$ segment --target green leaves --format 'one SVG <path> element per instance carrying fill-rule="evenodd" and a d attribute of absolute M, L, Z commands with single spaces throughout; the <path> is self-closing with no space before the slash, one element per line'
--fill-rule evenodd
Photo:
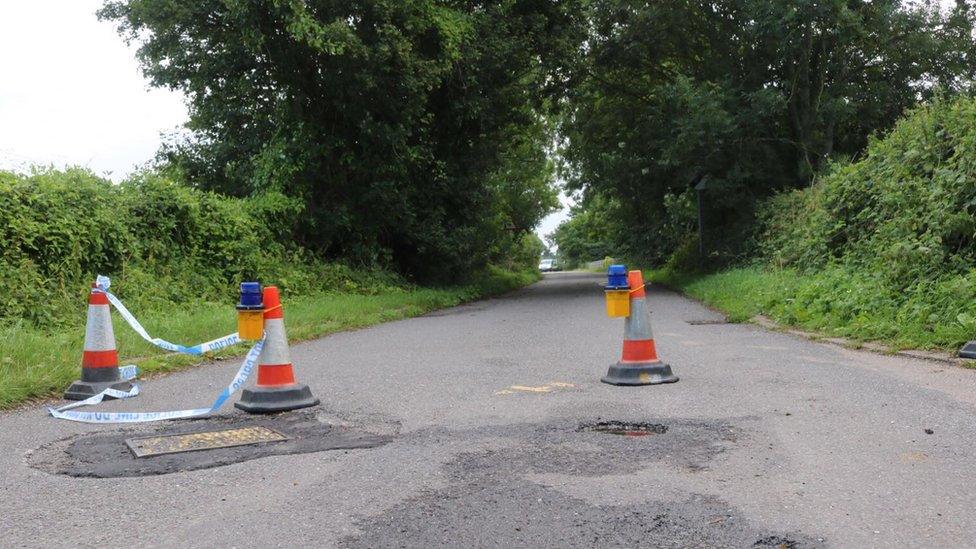
<path fill-rule="evenodd" d="M 589 3 L 590 31 L 560 130 L 568 141 L 563 150 L 568 187 L 589 194 L 605 194 L 622 204 L 622 219 L 639 234 L 669 233 L 669 207 L 664 198 L 691 186 L 703 175 L 726 182 L 726 191 L 705 192 L 705 224 L 715 229 L 705 248 L 727 262 L 748 254 L 753 205 L 776 191 L 804 186 L 831 169 L 831 162 L 860 156 L 871 135 L 889 130 L 903 112 L 940 87 L 951 92 L 963 88 L 976 70 L 973 13 L 960 8 L 942 14 L 933 3 L 820 0 L 724 0 L 716 2 L 637 2 L 629 0 L 601 0 Z M 815 249 L 783 248 L 783 258 L 817 257 L 828 261 L 834 249 L 844 245 L 849 225 L 873 226 L 877 221 L 863 214 L 883 205 L 879 195 L 851 187 L 839 189 L 825 200 L 836 202 L 838 226 L 821 225 L 824 235 Z M 906 165 L 916 177 L 932 177 L 954 151 L 935 138 L 927 146 L 903 148 Z M 637 258 L 659 264 L 682 245 L 686 235 L 634 243 L 634 236 L 611 244 L 623 254 L 630 247 Z M 890 173 L 875 173 L 864 185 L 902 176 L 898 167 L 889 164 Z"/>
<path fill-rule="evenodd" d="M 554 206 L 553 170 L 545 154 L 552 139 L 549 117 L 555 91 L 566 80 L 560 69 L 579 43 L 576 2 L 453 2 L 429 0 L 257 0 L 203 0 L 192 5 L 171 0 L 129 0 L 110 2 L 100 15 L 119 24 L 123 32 L 140 41 L 139 57 L 155 84 L 185 91 L 190 102 L 192 139 L 168 144 L 162 156 L 194 186 L 239 197 L 274 191 L 297 199 L 304 206 L 294 226 L 294 238 L 318 254 L 369 264 L 388 262 L 405 274 L 424 280 L 450 278 L 500 258 L 519 246 L 520 238 Z"/>
<path fill-rule="evenodd" d="M 763 207 L 764 232 L 760 243 L 767 259 L 775 265 L 792 267 L 819 279 L 823 272 L 843 271 L 863 286 L 854 300 L 860 304 L 875 299 L 877 310 L 863 312 L 873 317 L 905 326 L 891 325 L 892 332 L 908 333 L 917 341 L 935 341 L 940 345 L 953 345 L 972 336 L 974 328 L 974 279 L 976 259 L 976 219 L 973 215 L 974 190 L 970 182 L 976 180 L 976 166 L 966 145 L 976 138 L 976 100 L 961 98 L 952 101 L 936 100 L 913 110 L 886 138 L 873 140 L 861 161 L 838 165 L 812 188 L 775 197 Z M 840 308 L 855 316 L 850 303 L 840 302 Z M 830 299 L 839 301 L 835 291 Z"/>
<path fill-rule="evenodd" d="M 0 295 L 5 295 L 0 322 L 18 318 L 40 326 L 83 323 L 87 289 L 98 273 L 113 277 L 113 286 L 130 306 L 143 309 L 170 308 L 201 300 L 232 303 L 237 284 L 246 278 L 274 282 L 288 292 L 313 293 L 327 291 L 368 292 L 367 286 L 386 289 L 403 285 L 396 277 L 367 270 L 356 272 L 344 265 L 327 265 L 289 241 L 301 203 L 278 193 L 266 193 L 247 199 L 236 199 L 189 188 L 152 172 L 138 174 L 117 186 L 85 170 L 75 168 L 64 171 L 40 170 L 25 176 L 0 171 Z M 349 288 L 352 280 L 363 281 L 363 287 Z"/>

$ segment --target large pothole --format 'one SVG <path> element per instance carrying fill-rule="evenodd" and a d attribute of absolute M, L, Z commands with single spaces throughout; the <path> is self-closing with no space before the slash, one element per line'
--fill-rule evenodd
<path fill-rule="evenodd" d="M 314 412 L 300 412 L 261 417 L 245 416 L 219 417 L 157 425 L 146 428 L 128 428 L 107 432 L 99 432 L 73 436 L 50 443 L 32 452 L 28 458 L 30 466 L 51 473 L 79 477 L 111 478 L 157 475 L 217 467 L 273 455 L 300 454 L 333 450 L 372 448 L 388 443 L 393 437 L 388 434 L 375 434 L 351 426 L 329 423 Z M 137 457 L 127 441 L 137 438 L 201 434 L 212 431 L 260 427 L 280 433 L 287 439 L 268 444 L 255 444 Z"/>

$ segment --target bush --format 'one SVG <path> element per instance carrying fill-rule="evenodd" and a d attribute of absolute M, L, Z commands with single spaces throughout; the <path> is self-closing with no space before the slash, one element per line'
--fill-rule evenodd
<path fill-rule="evenodd" d="M 890 289 L 906 289 L 921 280 L 948 275 L 967 275 L 976 258 L 976 147 L 976 100 L 966 98 L 950 102 L 940 100 L 914 109 L 886 138 L 871 140 L 864 159 L 853 163 L 838 164 L 811 189 L 778 196 L 764 205 L 761 216 L 765 223 L 762 246 L 766 256 L 775 264 L 808 270 L 839 262 L 859 270 L 876 273 Z"/>
<path fill-rule="evenodd" d="M 765 202 L 760 209 L 760 248 L 766 264 L 794 273 L 797 282 L 770 311 L 779 320 L 863 339 L 884 339 L 901 345 L 950 347 L 972 338 L 976 330 L 976 118 L 976 99 L 961 98 L 951 101 L 937 100 L 913 110 L 884 139 L 872 139 L 862 160 L 835 164 L 812 188 L 780 194 Z"/>
<path fill-rule="evenodd" d="M 74 168 L 63 171 L 48 169 L 22 175 L 0 171 L 0 292 L 6 297 L 0 319 L 23 319 L 38 326 L 83 322 L 87 288 L 99 273 L 113 278 L 113 288 L 133 307 L 154 309 L 195 300 L 232 301 L 238 283 L 246 278 L 276 283 L 286 293 L 342 292 L 347 293 L 377 293 L 404 286 L 401 279 L 388 273 L 356 270 L 344 265 L 324 263 L 299 247 L 287 243 L 292 221 L 302 208 L 296 201 L 274 193 L 246 199 L 230 198 L 181 186 L 157 174 L 141 173 L 117 186 L 87 170 Z"/>
<path fill-rule="evenodd" d="M 503 266 L 511 270 L 520 271 L 536 269 L 542 256 L 546 249 L 544 244 L 540 238 L 534 233 L 527 233 L 518 238 L 511 248 L 508 259 Z"/>

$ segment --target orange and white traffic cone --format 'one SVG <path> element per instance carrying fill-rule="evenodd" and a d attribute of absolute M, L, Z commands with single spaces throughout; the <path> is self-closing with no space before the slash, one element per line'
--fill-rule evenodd
<path fill-rule="evenodd" d="M 607 374 L 600 381 L 614 385 L 647 385 L 677 382 L 679 378 L 673 374 L 670 366 L 659 359 L 650 325 L 650 317 L 646 304 L 646 295 L 641 270 L 633 270 L 628 272 L 628 282 L 630 289 L 630 314 L 626 317 L 622 357 L 618 363 L 611 365 Z"/>
<path fill-rule="evenodd" d="M 296 383 L 290 357 L 279 293 L 277 287 L 272 286 L 263 288 L 265 342 L 258 360 L 257 386 L 243 390 L 240 400 L 234 406 L 249 413 L 271 413 L 298 409 L 317 405 L 320 401 L 314 397 L 307 385 Z"/>
<path fill-rule="evenodd" d="M 73 383 L 64 394 L 64 398 L 70 400 L 84 400 L 110 388 L 122 391 L 128 391 L 132 389 L 131 383 L 122 380 L 120 373 L 109 302 L 106 293 L 96 290 L 93 283 L 89 298 L 82 366 L 81 379 Z"/>

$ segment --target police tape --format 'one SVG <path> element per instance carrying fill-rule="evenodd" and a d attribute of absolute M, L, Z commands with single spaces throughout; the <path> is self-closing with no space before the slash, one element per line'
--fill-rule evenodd
<path fill-rule="evenodd" d="M 61 412 L 75 408 L 97 404 L 101 402 L 107 397 L 118 399 L 130 398 L 139 395 L 139 390 L 138 386 L 134 385 L 130 391 L 122 391 L 110 388 L 100 393 L 86 399 L 56 409 Z M 138 376 L 139 370 L 137 366 L 133 365 L 126 365 L 118 368 L 121 381 L 128 381 L 133 379 Z"/>
<path fill-rule="evenodd" d="M 47 407 L 49 414 L 55 418 L 87 423 L 137 423 L 206 416 L 217 411 L 243 386 L 254 369 L 266 341 L 263 337 L 249 351 L 230 384 L 221 391 L 210 407 L 204 408 L 158 412 L 85 412 L 71 411 L 75 408 L 97 404 L 109 397 L 122 400 L 139 395 L 139 387 L 135 384 L 129 392 L 109 388 L 90 398 L 58 408 Z"/>
<path fill-rule="evenodd" d="M 108 291 L 111 283 L 110 278 L 99 274 L 96 280 L 96 287 L 92 290 L 104 293 L 110 302 L 131 327 L 143 338 L 148 342 L 165 350 L 198 356 L 236 344 L 241 341 L 237 332 L 232 334 L 193 346 L 185 346 L 169 342 L 160 338 L 153 338 L 133 315 L 116 296 Z"/>
<path fill-rule="evenodd" d="M 119 371 L 120 377 L 123 381 L 127 381 L 133 379 L 137 377 L 139 373 L 139 368 L 135 365 L 128 365 L 126 366 L 119 367 Z"/>

